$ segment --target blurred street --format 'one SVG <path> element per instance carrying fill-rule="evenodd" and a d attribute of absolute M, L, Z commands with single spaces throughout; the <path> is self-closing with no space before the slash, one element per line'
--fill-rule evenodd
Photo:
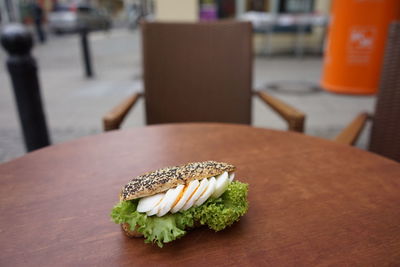
<path fill-rule="evenodd" d="M 142 90 L 142 83 L 140 35 L 138 31 L 133 32 L 123 29 L 117 29 L 109 32 L 96 32 L 89 35 L 95 76 L 92 80 L 84 78 L 79 35 L 50 36 L 46 44 L 40 45 L 36 44 L 33 53 L 38 62 L 42 93 L 52 144 L 63 142 L 84 136 L 102 133 L 101 117 L 120 101 L 133 92 Z M 300 109 L 307 114 L 305 134 L 331 139 L 342 129 L 361 111 L 373 111 L 375 97 L 367 96 L 352 96 L 336 95 L 320 91 L 307 93 L 294 90 L 269 90 L 270 93 Z M 290 56 L 280 57 L 255 57 L 254 72 L 254 88 L 261 89 L 268 83 L 284 81 L 319 83 L 322 61 L 321 57 L 307 57 L 300 59 Z M 25 154 L 24 148 L 10 80 L 5 66 L 6 54 L 2 49 L 0 55 L 0 82 L 2 86 L 0 92 L 0 163 Z M 286 124 L 258 99 L 254 99 L 253 112 L 253 126 L 286 130 Z M 145 126 L 143 101 L 142 99 L 131 112 L 122 128 Z M 368 130 L 368 126 L 358 144 L 359 147 L 365 147 Z"/>

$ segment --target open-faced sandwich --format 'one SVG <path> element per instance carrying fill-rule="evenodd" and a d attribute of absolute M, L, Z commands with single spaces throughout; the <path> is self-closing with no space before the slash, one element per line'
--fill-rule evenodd
<path fill-rule="evenodd" d="M 114 222 L 122 225 L 122 228 L 129 237 L 139 237 L 144 236 L 146 242 L 157 243 L 161 248 L 164 243 L 170 242 L 185 235 L 187 230 L 196 226 L 205 225 L 214 230 L 219 231 L 232 224 L 245 214 L 248 208 L 247 195 L 248 185 L 234 180 L 236 167 L 226 163 L 211 161 L 191 163 L 181 166 L 168 167 L 144 174 L 134 178 L 124 186 L 120 194 L 120 201 L 112 210 L 111 217 Z"/>

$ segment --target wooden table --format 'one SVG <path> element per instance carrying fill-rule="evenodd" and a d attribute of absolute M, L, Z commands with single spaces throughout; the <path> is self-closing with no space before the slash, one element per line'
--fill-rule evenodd
<path fill-rule="evenodd" d="M 380 266 L 400 264 L 400 164 L 368 152 L 327 141 L 294 133 L 275 131 L 228 124 L 182 124 L 176 125 L 154 126 L 107 133 L 49 147 L 0 165 L 0 266 L 99 266 L 172 264 L 190 265 L 309 266 Z M 119 189 L 134 176 L 165 166 L 210 159 L 229 162 L 237 166 L 237 179 L 249 183 L 250 210 L 241 220 L 230 228 L 217 233 L 205 228 L 195 229 L 181 239 L 162 248 L 144 243 L 142 239 L 128 239 L 109 218 L 110 210 L 118 200 Z"/>

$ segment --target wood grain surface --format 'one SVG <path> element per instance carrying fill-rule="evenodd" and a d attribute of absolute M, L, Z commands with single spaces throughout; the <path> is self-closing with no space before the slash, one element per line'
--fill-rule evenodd
<path fill-rule="evenodd" d="M 15 160 L 0 165 L 0 266 L 120 266 L 188 265 L 287 266 L 396 266 L 400 265 L 400 164 L 382 157 L 347 146 L 295 133 L 268 130 L 229 124 L 174 124 L 110 132 L 42 149 Z M 217 233 L 205 228 L 195 229 L 182 238 L 162 248 L 144 243 L 142 239 L 129 239 L 121 232 L 120 227 L 110 221 L 109 213 L 117 201 L 120 188 L 134 176 L 160 167 L 210 159 L 229 162 L 237 166 L 237 179 L 249 183 L 249 211 L 240 221 L 228 229 Z"/>

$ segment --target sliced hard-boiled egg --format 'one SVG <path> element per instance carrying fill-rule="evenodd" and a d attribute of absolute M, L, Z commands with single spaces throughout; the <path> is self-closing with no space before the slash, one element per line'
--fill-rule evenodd
<path fill-rule="evenodd" d="M 227 188 L 229 184 L 229 177 L 227 172 L 224 172 L 224 173 L 216 177 L 216 184 L 214 194 L 213 192 L 212 197 L 217 198 L 221 196 L 225 191 Z"/>
<path fill-rule="evenodd" d="M 235 174 L 234 172 L 233 172 L 229 174 L 229 181 L 232 182 L 234 180 Z"/>
<path fill-rule="evenodd" d="M 194 206 L 199 206 L 201 205 L 211 196 L 215 189 L 216 180 L 214 177 L 210 177 L 208 181 L 208 185 L 204 192 L 201 194 L 199 198 L 195 201 Z"/>
<path fill-rule="evenodd" d="M 138 203 L 137 210 L 139 212 L 147 212 L 151 210 L 162 200 L 163 196 L 162 192 L 158 194 L 146 197 L 141 198 Z"/>
<path fill-rule="evenodd" d="M 201 180 L 200 184 L 196 190 L 188 200 L 182 208 L 181 210 L 185 211 L 186 210 L 192 207 L 193 205 L 197 200 L 205 191 L 206 190 L 209 183 L 210 182 L 206 179 L 202 179 L 204 180 Z"/>
<path fill-rule="evenodd" d="M 157 194 L 162 196 L 162 197 L 160 201 L 155 205 L 153 207 L 150 211 L 147 211 L 147 215 L 150 216 L 155 215 L 158 211 L 160 207 L 160 204 L 165 196 L 165 193 L 161 193 Z"/>
<path fill-rule="evenodd" d="M 171 212 L 174 213 L 178 212 L 186 203 L 187 202 L 198 187 L 200 183 L 198 180 L 194 180 L 185 186 L 185 187 L 182 195 L 176 204 L 172 207 Z"/>
<path fill-rule="evenodd" d="M 168 191 L 151 196 L 145 197 L 139 200 L 137 208 L 137 212 L 145 212 L 149 216 L 156 215 L 159 217 L 163 216 L 169 212 L 174 213 L 191 208 L 193 206 L 200 206 L 211 197 L 216 198 L 220 197 L 226 190 L 230 182 L 232 182 L 235 176 L 235 173 L 224 172 L 224 173 L 216 177 L 202 179 L 200 183 L 199 180 L 194 180 L 186 185 L 179 185 L 175 188 L 169 189 Z"/>
<path fill-rule="evenodd" d="M 174 204 L 184 188 L 184 185 L 179 185 L 175 188 L 169 189 L 162 200 L 159 205 L 159 209 L 157 213 L 158 218 L 159 217 L 163 216 L 169 212 L 173 205 Z"/>

